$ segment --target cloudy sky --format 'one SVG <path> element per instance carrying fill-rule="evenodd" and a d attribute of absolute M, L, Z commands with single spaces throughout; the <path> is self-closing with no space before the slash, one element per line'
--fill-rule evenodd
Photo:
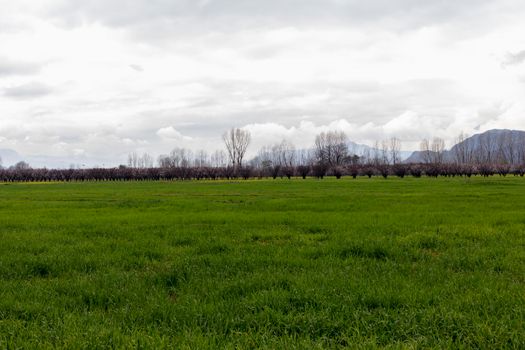
<path fill-rule="evenodd" d="M 460 131 L 471 134 L 493 128 L 525 129 L 525 1 L 516 0 L 204 0 L 0 0 L 0 149 L 10 149 L 29 157 L 42 156 L 70 163 L 117 164 L 124 162 L 130 151 L 148 152 L 155 156 L 177 147 L 212 150 L 222 147 L 221 134 L 231 126 L 247 128 L 252 134 L 252 155 L 262 145 L 275 143 L 285 138 L 301 147 L 309 146 L 318 132 L 331 129 L 344 130 L 353 141 L 371 145 L 374 141 L 395 136 L 401 139 L 405 150 L 415 149 L 422 138 L 437 136 L 445 138 L 449 145 Z"/>

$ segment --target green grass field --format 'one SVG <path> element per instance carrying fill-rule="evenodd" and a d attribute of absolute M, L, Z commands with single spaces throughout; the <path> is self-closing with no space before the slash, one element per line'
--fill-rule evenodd
<path fill-rule="evenodd" d="M 194 348 L 376 348 L 525 348 L 525 179 L 518 178 L 426 179 L 347 179 L 267 180 L 228 182 L 172 182 L 0 184 L 0 348 Z"/>

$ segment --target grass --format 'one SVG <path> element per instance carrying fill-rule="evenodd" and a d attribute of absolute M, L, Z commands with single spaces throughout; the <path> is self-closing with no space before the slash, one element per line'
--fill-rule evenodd
<path fill-rule="evenodd" d="M 429 348 L 524 348 L 525 340 L 525 181 L 519 178 L 425 179 L 347 179 L 338 180 L 264 180 L 229 182 L 169 182 L 0 184 L 0 348 L 9 348 L 223 348 Z"/>

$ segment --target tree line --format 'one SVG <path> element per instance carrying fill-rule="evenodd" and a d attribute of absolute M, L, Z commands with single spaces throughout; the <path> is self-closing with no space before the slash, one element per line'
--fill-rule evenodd
<path fill-rule="evenodd" d="M 129 154 L 127 164 L 115 168 L 67 169 L 33 169 L 25 161 L 8 168 L 0 168 L 0 182 L 27 181 L 115 181 L 231 179 L 313 177 L 321 179 L 327 176 L 338 178 L 349 176 L 356 178 L 360 176 L 368 177 L 379 176 L 386 178 L 390 176 L 402 177 L 475 176 L 510 175 L 525 176 L 525 143 L 522 138 L 510 137 L 506 133 L 497 139 L 480 136 L 475 143 L 466 141 L 466 136 L 462 134 L 458 137 L 456 145 L 450 151 L 446 151 L 443 139 L 423 140 L 420 147 L 421 162 L 409 164 L 401 162 L 401 141 L 395 137 L 381 142 L 376 142 L 375 147 L 358 152 L 350 147 L 348 138 L 343 131 L 322 132 L 316 136 L 313 146 L 309 149 L 298 149 L 286 139 L 276 144 L 263 146 L 252 159 L 246 161 L 245 156 L 251 141 L 251 134 L 244 129 L 234 128 L 223 133 L 224 150 L 218 150 L 211 154 L 204 151 L 194 152 L 184 148 L 175 148 L 168 154 L 159 156 L 155 163 L 154 158 L 146 153 L 141 155 L 134 153 Z"/>

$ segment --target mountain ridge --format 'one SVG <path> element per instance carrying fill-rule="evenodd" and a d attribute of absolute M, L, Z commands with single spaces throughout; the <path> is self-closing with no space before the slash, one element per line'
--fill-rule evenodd
<path fill-rule="evenodd" d="M 509 162 L 512 163 L 525 160 L 525 131 L 512 129 L 492 129 L 467 137 L 455 144 L 449 149 L 442 152 L 442 161 L 449 162 L 458 161 L 462 163 L 467 163 L 474 160 L 481 161 L 490 162 L 494 160 L 497 154 L 501 149 L 505 145 L 505 156 L 509 158 Z M 418 150 L 412 153 L 408 158 L 403 161 L 406 163 L 425 163 L 425 157 L 429 154 L 425 151 Z M 437 153 L 430 151 L 431 157 Z"/>

